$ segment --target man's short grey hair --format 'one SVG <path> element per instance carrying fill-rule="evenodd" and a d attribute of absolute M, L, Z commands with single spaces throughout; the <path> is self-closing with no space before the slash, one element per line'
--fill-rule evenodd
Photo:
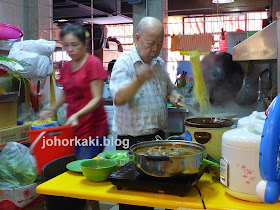
<path fill-rule="evenodd" d="M 136 28 L 136 33 L 137 33 L 141 35 L 143 35 L 144 31 L 144 24 L 140 24 L 140 21 Z"/>
<path fill-rule="evenodd" d="M 143 35 L 146 27 L 148 26 L 152 26 L 151 27 L 156 24 L 158 24 L 162 25 L 162 24 L 157 18 L 153 17 L 145 17 L 141 19 L 138 24 L 136 28 L 136 33 L 137 33 L 141 35 Z"/>

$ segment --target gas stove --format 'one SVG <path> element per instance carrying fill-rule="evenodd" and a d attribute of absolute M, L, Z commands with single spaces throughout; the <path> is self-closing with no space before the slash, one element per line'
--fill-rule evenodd
<path fill-rule="evenodd" d="M 202 166 L 199 172 L 195 174 L 179 174 L 175 176 L 171 177 L 153 177 L 138 171 L 136 167 L 133 163 L 134 162 L 130 162 L 125 165 L 112 173 L 105 178 L 118 188 L 119 191 L 124 188 L 129 189 L 135 190 L 139 190 L 151 192 L 156 192 L 163 193 L 172 194 L 180 196 L 184 196 L 189 190 L 193 186 L 194 186 L 203 174 L 205 170 L 205 166 Z"/>

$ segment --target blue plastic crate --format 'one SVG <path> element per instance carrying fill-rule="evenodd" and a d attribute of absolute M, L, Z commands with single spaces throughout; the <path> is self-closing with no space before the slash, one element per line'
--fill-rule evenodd
<path fill-rule="evenodd" d="M 48 128 L 55 127 L 59 126 L 57 122 L 58 121 L 53 121 L 53 122 L 45 124 L 35 126 L 33 125 L 31 126 L 31 130 L 43 129 Z"/>

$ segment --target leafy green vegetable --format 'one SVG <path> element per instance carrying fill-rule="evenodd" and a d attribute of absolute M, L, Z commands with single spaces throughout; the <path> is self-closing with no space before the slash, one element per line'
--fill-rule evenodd
<path fill-rule="evenodd" d="M 116 153 L 118 154 L 114 154 L 112 155 L 106 154 L 105 157 L 107 159 L 121 159 L 129 157 L 128 156 L 128 154 L 126 153 Z"/>
<path fill-rule="evenodd" d="M 0 54 L 0 60 L 6 61 L 9 62 L 17 63 L 23 66 L 30 66 L 32 65 L 23 61 L 20 61 L 13 59 L 7 57 L 2 55 L 2 57 Z"/>
<path fill-rule="evenodd" d="M 29 154 L 29 150 L 27 147 L 16 142 L 8 142 L 6 146 L 0 154 L 0 188 L 16 188 L 22 186 L 28 185 L 34 183 L 37 176 L 36 169 L 36 164 L 33 156 Z"/>

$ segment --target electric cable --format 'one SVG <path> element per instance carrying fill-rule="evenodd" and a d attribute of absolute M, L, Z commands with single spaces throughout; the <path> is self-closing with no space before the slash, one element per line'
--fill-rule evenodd
<path fill-rule="evenodd" d="M 203 197 L 198 187 L 196 186 L 194 186 L 198 191 L 199 194 L 202 202 L 203 208 L 206 209 L 205 203 L 204 202 Z"/>

